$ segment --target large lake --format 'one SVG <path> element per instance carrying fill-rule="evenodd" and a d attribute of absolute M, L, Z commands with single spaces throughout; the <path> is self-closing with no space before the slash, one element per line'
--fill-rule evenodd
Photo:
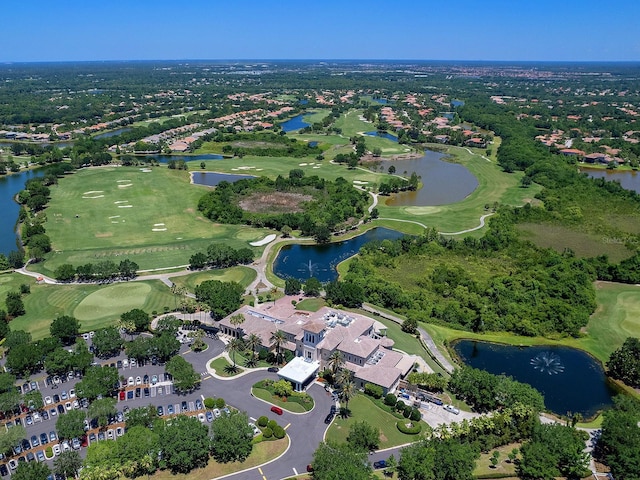
<path fill-rule="evenodd" d="M 287 132 L 299 130 L 308 126 L 310 126 L 310 124 L 304 121 L 303 117 L 309 114 L 300 114 L 282 123 L 281 126 L 283 131 Z"/>
<path fill-rule="evenodd" d="M 10 175 L 4 175 L 0 176 L 0 224 L 2 228 L 0 231 L 0 253 L 7 255 L 12 251 L 17 250 L 15 227 L 18 218 L 19 210 L 19 206 L 14 200 L 15 195 L 23 189 L 27 180 L 44 174 L 41 170 L 30 170 Z"/>
<path fill-rule="evenodd" d="M 603 370 L 599 363 L 583 351 L 566 347 L 544 346 L 523 347 L 511 346 L 468 340 L 462 340 L 454 343 L 453 348 L 464 363 L 475 368 L 482 369 L 494 374 L 504 374 L 522 382 L 527 383 L 539 390 L 544 395 L 546 408 L 559 415 L 565 415 L 569 412 L 579 412 L 586 418 L 593 416 L 600 410 L 611 405 L 615 392 L 608 382 Z"/>
<path fill-rule="evenodd" d="M 250 175 L 226 174 L 227 173 L 209 172 L 194 171 L 190 173 L 194 184 L 210 186 L 217 186 L 220 182 L 225 181 L 233 183 L 238 180 L 245 179 L 256 178 Z"/>
<path fill-rule="evenodd" d="M 380 162 L 386 172 L 390 166 L 395 166 L 396 174 L 408 177 L 414 172 L 421 177 L 422 187 L 416 191 L 407 191 L 392 195 L 386 200 L 386 204 L 392 206 L 430 206 L 450 204 L 463 200 L 477 188 L 478 182 L 475 176 L 465 167 L 459 164 L 448 162 L 441 160 L 447 155 L 430 150 L 426 150 L 424 156 L 414 159 L 387 161 Z"/>
<path fill-rule="evenodd" d="M 621 171 L 613 170 L 607 170 L 588 168 L 581 168 L 582 172 L 587 174 L 590 178 L 603 178 L 610 181 L 616 181 L 620 183 L 623 188 L 640 193 L 640 174 L 636 171 L 625 170 Z"/>
<path fill-rule="evenodd" d="M 273 265 L 273 272 L 281 278 L 296 278 L 304 282 L 309 278 L 314 277 L 323 283 L 335 280 L 338 276 L 336 268 L 339 263 L 356 254 L 365 243 L 375 240 L 396 239 L 404 236 L 400 232 L 384 228 L 374 228 L 363 234 L 344 241 L 322 245 L 312 245 L 292 244 L 283 246 L 279 252 Z"/>

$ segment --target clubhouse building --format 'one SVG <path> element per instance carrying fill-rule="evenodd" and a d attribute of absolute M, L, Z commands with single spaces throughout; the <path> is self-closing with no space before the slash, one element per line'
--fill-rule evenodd
<path fill-rule="evenodd" d="M 343 367 L 353 372 L 356 388 L 363 388 L 368 383 L 379 385 L 385 393 L 395 390 L 401 378 L 405 377 L 413 368 L 415 357 L 392 350 L 394 341 L 382 335 L 381 331 L 385 329 L 384 325 L 365 316 L 324 307 L 315 312 L 306 312 L 295 309 L 291 302 L 294 297 L 285 297 L 274 303 L 262 304 L 258 307 L 244 306 L 219 322 L 218 327 L 221 333 L 230 337 L 243 338 L 253 333 L 261 338 L 263 347 L 273 349 L 272 336 L 277 329 L 285 333 L 286 341 L 281 348 L 294 352 L 295 358 L 278 372 L 279 376 L 291 381 L 297 391 L 303 391 L 315 378 L 319 370 L 327 367 L 331 354 L 335 351 L 339 351 L 344 361 Z M 245 321 L 235 326 L 230 321 L 231 316 L 241 314 Z"/>

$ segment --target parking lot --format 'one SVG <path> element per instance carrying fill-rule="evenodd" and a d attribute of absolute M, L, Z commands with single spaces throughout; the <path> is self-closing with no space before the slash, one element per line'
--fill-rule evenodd
<path fill-rule="evenodd" d="M 69 374 L 65 376 L 48 376 L 43 372 L 26 380 L 18 380 L 17 388 L 21 394 L 37 389 L 43 395 L 44 407 L 38 411 L 31 411 L 25 405 L 9 417 L 0 419 L 1 424 L 6 429 L 20 424 L 26 428 L 26 436 L 13 450 L 10 455 L 0 457 L 0 475 L 9 476 L 17 467 L 19 462 L 38 461 L 52 462 L 54 457 L 64 451 L 75 450 L 83 457 L 86 452 L 86 447 L 93 442 L 114 439 L 125 434 L 126 413 L 131 409 L 151 405 L 155 406 L 159 415 L 165 417 L 180 414 L 195 416 L 208 425 L 228 409 L 206 411 L 203 404 L 204 396 L 202 389 L 186 395 L 180 395 L 174 392 L 171 376 L 165 372 L 164 365 L 151 361 L 141 364 L 123 354 L 107 359 L 94 358 L 96 364 L 116 367 L 120 376 L 120 387 L 116 396 L 116 414 L 110 419 L 108 427 L 100 429 L 96 423 L 85 422 L 85 436 L 74 439 L 59 439 L 56 429 L 56 419 L 72 410 L 87 410 L 89 402 L 76 396 L 76 385 L 81 379 L 81 374 Z M 209 375 L 205 368 L 207 360 L 223 351 L 225 345 L 218 339 L 204 337 L 208 347 L 206 351 L 199 354 L 191 353 L 187 343 L 183 342 L 179 353 L 187 358 L 198 355 L 194 367 L 203 379 Z M 46 447 L 52 447 L 53 457 L 45 458 Z M 90 344 L 91 334 L 84 334 L 85 339 Z"/>

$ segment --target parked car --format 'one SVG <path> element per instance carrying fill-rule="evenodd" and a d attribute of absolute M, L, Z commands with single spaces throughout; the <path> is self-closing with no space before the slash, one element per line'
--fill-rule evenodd
<path fill-rule="evenodd" d="M 195 404 L 196 410 L 200 410 L 203 409 L 203 405 L 200 399 L 197 399 L 195 402 Z"/>
<path fill-rule="evenodd" d="M 129 390 L 128 392 L 127 390 L 127 399 L 130 400 L 134 398 L 134 392 L 133 390 Z"/>
<path fill-rule="evenodd" d="M 119 393 L 119 399 L 120 401 L 124 401 L 125 400 L 126 392 L 123 390 L 122 389 Z"/>
<path fill-rule="evenodd" d="M 32 447 L 38 447 L 40 444 L 38 437 L 36 435 L 32 435 L 31 438 L 31 442 L 30 442 Z"/>
<path fill-rule="evenodd" d="M 0 475 L 4 476 L 8 476 L 9 475 L 9 471 L 6 465 L 4 464 L 0 464 Z"/>
<path fill-rule="evenodd" d="M 373 463 L 374 470 L 375 469 L 383 469 L 387 467 L 387 463 L 386 460 L 381 460 Z"/>
<path fill-rule="evenodd" d="M 135 383 L 134 377 L 132 376 L 131 375 L 128 379 L 128 384 L 129 386 L 133 386 Z"/>
<path fill-rule="evenodd" d="M 212 422 L 214 418 L 213 419 L 213 415 L 211 411 L 207 411 L 205 414 L 206 418 L 208 422 Z"/>
<path fill-rule="evenodd" d="M 170 415 L 174 414 L 174 408 L 172 404 L 169 404 L 167 407 L 167 413 Z"/>
<path fill-rule="evenodd" d="M 140 387 L 136 387 L 135 392 L 135 397 L 138 398 L 141 396 L 141 389 Z"/>
<path fill-rule="evenodd" d="M 36 457 L 39 462 L 44 462 L 46 459 L 44 453 L 45 452 L 41 450 L 36 453 Z"/>
<path fill-rule="evenodd" d="M 145 374 L 143 378 L 143 384 L 148 384 L 150 379 L 148 374 Z"/>
<path fill-rule="evenodd" d="M 73 438 L 71 444 L 73 449 L 75 450 L 79 450 L 81 445 L 81 444 L 78 438 Z"/>
<path fill-rule="evenodd" d="M 158 377 L 157 375 L 153 375 L 151 378 L 151 384 L 154 385 L 158 382 Z"/>
<path fill-rule="evenodd" d="M 68 396 L 67 392 L 63 390 L 60 395 L 61 400 L 67 400 L 68 398 Z"/>
<path fill-rule="evenodd" d="M 200 412 L 202 413 L 198 413 L 197 418 L 198 416 L 199 421 L 203 423 L 206 421 L 206 417 L 205 417 L 204 413 Z"/>
<path fill-rule="evenodd" d="M 34 453 L 30 451 L 31 452 L 27 452 L 26 457 L 26 461 L 29 462 L 35 461 L 35 457 Z"/>
<path fill-rule="evenodd" d="M 120 369 L 123 367 L 123 362 L 120 360 L 119 359 L 116 363 L 117 368 Z"/>
<path fill-rule="evenodd" d="M 57 439 L 57 435 L 55 431 L 51 431 L 49 434 L 49 441 L 51 442 L 55 442 Z"/>
<path fill-rule="evenodd" d="M 269 372 L 273 373 L 277 373 L 279 370 L 279 368 L 277 367 L 270 367 L 266 370 Z"/>
<path fill-rule="evenodd" d="M 334 415 L 330 413 L 325 418 L 324 423 L 328 425 L 331 423 L 334 417 Z"/>
<path fill-rule="evenodd" d="M 49 405 L 53 403 L 53 400 L 51 396 L 46 396 L 45 395 L 44 400 L 45 405 Z"/>
<path fill-rule="evenodd" d="M 47 434 L 43 432 L 43 433 L 40 434 L 40 442 L 43 446 L 49 442 L 49 440 Z"/>
<path fill-rule="evenodd" d="M 92 443 L 96 441 L 97 439 L 96 433 L 92 432 L 89 435 L 89 442 Z"/>
<path fill-rule="evenodd" d="M 137 376 L 135 380 L 135 384 L 137 385 L 141 385 L 142 383 L 142 378 L 139 376 Z"/>
<path fill-rule="evenodd" d="M 186 401 L 182 401 L 181 406 L 182 412 L 186 412 L 190 409 L 188 409 L 188 405 Z"/>
<path fill-rule="evenodd" d="M 213 414 L 216 419 L 220 417 L 221 415 L 221 413 L 219 409 L 215 408 L 212 411 Z"/>
<path fill-rule="evenodd" d="M 447 411 L 457 415 L 458 414 L 460 413 L 460 410 L 452 405 L 448 404 L 443 407 L 446 411 Z"/>
<path fill-rule="evenodd" d="M 58 413 L 63 414 L 65 413 L 65 409 L 63 405 L 62 404 L 58 404 L 57 408 L 58 412 Z"/>
<path fill-rule="evenodd" d="M 283 410 L 279 407 L 275 406 L 272 406 L 270 409 L 272 412 L 278 415 L 282 415 L 283 414 Z"/>

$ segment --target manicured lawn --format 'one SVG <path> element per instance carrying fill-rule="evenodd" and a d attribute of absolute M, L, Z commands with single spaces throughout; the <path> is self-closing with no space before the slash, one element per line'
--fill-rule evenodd
<path fill-rule="evenodd" d="M 252 394 L 256 397 L 278 406 L 285 410 L 295 413 L 303 413 L 307 411 L 301 404 L 291 401 L 283 402 L 280 398 L 273 395 L 268 391 L 264 389 L 260 388 L 252 387 Z"/>
<path fill-rule="evenodd" d="M 237 373 L 229 373 L 224 369 L 232 364 L 227 361 L 225 357 L 220 357 L 215 359 L 210 362 L 210 367 L 216 371 L 216 374 L 222 377 L 232 377 L 240 373 L 244 370 L 238 366 Z"/>
<path fill-rule="evenodd" d="M 326 305 L 326 303 L 323 298 L 319 297 L 309 297 L 311 298 L 306 298 L 300 302 L 296 303 L 296 310 L 301 310 L 313 312 L 317 311 L 322 307 Z"/>
<path fill-rule="evenodd" d="M 508 454 L 515 448 L 520 448 L 520 442 L 499 447 L 490 451 L 489 453 L 482 453 L 476 463 L 476 467 L 473 473 L 474 476 L 484 475 L 486 476 L 496 474 L 496 476 L 509 475 L 516 476 L 516 464 L 508 461 Z M 491 466 L 491 462 L 490 460 L 494 451 L 500 452 L 498 463 L 495 468 Z"/>
<path fill-rule="evenodd" d="M 209 280 L 216 280 L 226 282 L 234 281 L 246 288 L 255 278 L 257 274 L 253 269 L 243 266 L 237 266 L 226 269 L 212 270 L 208 270 L 191 273 L 187 275 L 175 276 L 171 277 L 171 280 L 180 287 L 186 288 L 187 291 L 193 293 L 198 285 L 204 281 Z"/>
<path fill-rule="evenodd" d="M 106 260 L 118 261 L 125 258 L 135 261 L 141 269 L 162 268 L 188 264 L 190 256 L 197 251 L 206 251 L 207 246 L 214 242 L 223 242 L 235 248 L 247 247 L 252 248 L 257 256 L 262 252 L 262 247 L 251 247 L 248 243 L 262 238 L 271 231 L 240 226 L 214 224 L 201 216 L 197 210 L 198 201 L 208 188 L 189 184 L 189 173 L 161 167 L 142 169 L 135 167 L 104 167 L 81 170 L 60 180 L 59 185 L 52 189 L 45 228 L 52 241 L 53 252 L 42 266 L 33 267 L 49 274 L 62 263 L 70 263 L 74 266 Z"/>
<path fill-rule="evenodd" d="M 187 474 L 179 474 L 175 475 L 168 471 L 161 471 L 149 477 L 150 480 L 208 480 L 216 478 L 260 465 L 281 455 L 288 448 L 290 438 L 286 437 L 280 440 L 263 442 L 254 445 L 252 452 L 244 462 L 236 462 L 220 464 L 211 459 L 206 467 L 194 470 Z"/>
<path fill-rule="evenodd" d="M 49 336 L 49 327 L 52 320 L 61 315 L 75 316 L 81 322 L 81 331 L 88 331 L 116 324 L 121 314 L 135 308 L 139 308 L 150 314 L 154 311 L 162 313 L 165 307 L 171 308 L 175 302 L 167 286 L 157 280 L 121 283 L 104 286 L 91 284 L 71 285 L 35 285 L 33 278 L 15 274 L 1 277 L 0 296 L 6 290 L 15 290 L 20 283 L 31 284 L 31 293 L 23 297 L 26 314 L 13 320 L 10 325 L 11 330 L 24 330 L 30 332 L 35 340 Z"/>
<path fill-rule="evenodd" d="M 338 415 L 327 432 L 326 439 L 341 442 L 345 442 L 349 432 L 350 425 L 357 421 L 365 421 L 372 425 L 380 429 L 380 448 L 387 448 L 419 440 L 422 435 L 405 435 L 398 430 L 396 425 L 398 418 L 382 410 L 363 394 L 358 394 L 350 401 L 348 406 L 351 411 L 351 416 L 346 419 L 342 419 Z M 423 433 L 429 428 L 427 424 L 421 421 L 423 428 L 421 433 Z"/>

